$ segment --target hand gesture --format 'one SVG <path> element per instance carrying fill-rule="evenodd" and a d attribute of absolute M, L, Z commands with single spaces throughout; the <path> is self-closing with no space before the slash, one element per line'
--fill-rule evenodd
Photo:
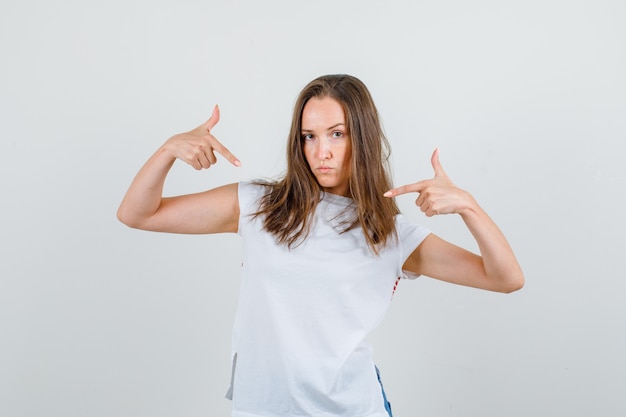
<path fill-rule="evenodd" d="M 231 162 L 234 166 L 240 166 L 240 161 L 223 145 L 211 134 L 211 129 L 218 123 L 220 115 L 219 107 L 216 105 L 210 118 L 204 123 L 191 131 L 184 133 L 175 135 L 166 142 L 165 146 L 172 154 L 176 158 L 190 165 L 197 170 L 206 169 L 217 162 L 215 151 Z"/>
<path fill-rule="evenodd" d="M 426 216 L 430 217 L 434 215 L 457 213 L 461 214 L 473 205 L 473 199 L 470 194 L 454 185 L 445 172 L 439 160 L 439 149 L 435 149 L 431 158 L 431 163 L 434 170 L 434 178 L 398 187 L 388 191 L 383 195 L 386 197 L 393 197 L 412 192 L 420 193 L 415 203 Z"/>

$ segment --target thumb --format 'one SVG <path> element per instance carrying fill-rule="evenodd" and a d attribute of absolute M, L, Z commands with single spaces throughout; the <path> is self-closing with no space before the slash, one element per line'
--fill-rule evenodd
<path fill-rule="evenodd" d="M 203 125 L 203 127 L 207 129 L 209 131 L 219 122 L 220 116 L 220 111 L 218 105 L 216 104 L 214 108 L 211 116 Z"/>
<path fill-rule="evenodd" d="M 431 163 L 434 171 L 435 177 L 446 177 L 447 175 L 442 166 L 439 159 L 439 148 L 436 148 L 433 153 L 431 159 Z"/>

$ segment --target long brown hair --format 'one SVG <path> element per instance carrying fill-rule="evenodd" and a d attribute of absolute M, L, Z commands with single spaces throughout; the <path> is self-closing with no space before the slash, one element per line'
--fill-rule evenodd
<path fill-rule="evenodd" d="M 264 215 L 264 228 L 275 236 L 279 244 L 286 244 L 290 248 L 307 238 L 311 225 L 311 216 L 319 202 L 322 189 L 310 169 L 303 151 L 302 126 L 302 112 L 309 99 L 329 97 L 340 103 L 346 116 L 347 132 L 351 141 L 351 175 L 349 179 L 349 195 L 355 202 L 354 216 L 346 222 L 344 232 L 358 226 L 362 228 L 366 241 L 373 252 L 377 253 L 395 233 L 395 217 L 399 210 L 393 199 L 383 197 L 383 193 L 392 188 L 388 163 L 390 148 L 382 128 L 377 110 L 366 86 L 357 78 L 347 75 L 326 75 L 312 81 L 300 92 L 295 105 L 287 147 L 287 171 L 282 179 L 272 182 L 259 182 L 269 188 L 261 200 L 259 210 L 254 216 Z"/>

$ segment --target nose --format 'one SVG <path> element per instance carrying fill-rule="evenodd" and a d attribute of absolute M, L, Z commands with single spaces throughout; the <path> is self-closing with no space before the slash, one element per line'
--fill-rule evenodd
<path fill-rule="evenodd" d="M 326 138 L 322 138 L 322 139 L 318 141 L 318 150 L 317 148 L 318 158 L 321 160 L 325 160 L 330 159 L 331 153 L 330 148 L 330 144 Z"/>

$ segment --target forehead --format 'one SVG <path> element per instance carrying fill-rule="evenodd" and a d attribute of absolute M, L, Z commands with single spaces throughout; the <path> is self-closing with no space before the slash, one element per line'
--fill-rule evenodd
<path fill-rule="evenodd" d="M 329 97 L 313 97 L 307 101 L 303 109 L 302 118 L 302 129 L 315 128 L 325 128 L 339 124 L 345 124 L 345 113 L 341 104 L 333 98 Z"/>

